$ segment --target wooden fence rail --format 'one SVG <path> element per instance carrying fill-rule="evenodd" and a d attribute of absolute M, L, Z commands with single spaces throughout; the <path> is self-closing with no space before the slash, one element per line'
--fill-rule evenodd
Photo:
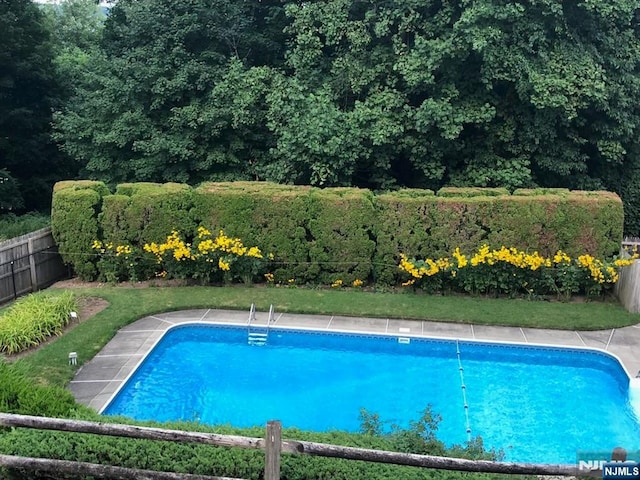
<path fill-rule="evenodd" d="M 600 471 L 580 471 L 576 465 L 516 463 L 442 457 L 366 449 L 303 441 L 281 439 L 281 426 L 279 421 L 268 421 L 265 438 L 258 438 L 125 425 L 0 413 L 0 426 L 29 428 L 94 434 L 141 439 L 191 443 L 265 450 L 265 480 L 280 480 L 280 453 L 301 454 L 436 469 L 486 473 L 521 474 L 563 476 L 601 476 Z M 69 472 L 96 476 L 100 474 L 100 478 L 146 478 L 155 480 L 174 479 L 189 480 L 199 478 L 213 480 L 222 477 L 201 477 L 163 472 L 136 471 L 119 467 L 103 468 L 106 466 L 77 462 L 68 462 Z M 0 456 L 0 466 L 12 467 L 20 464 L 20 468 L 39 470 L 48 465 L 54 472 L 56 464 L 54 460 Z M 166 475 L 184 475 L 171 477 Z"/>
<path fill-rule="evenodd" d="M 68 275 L 68 268 L 64 265 L 52 235 L 51 228 L 47 227 L 43 229 L 5 241 L 0 243 L 0 304 L 13 299 L 21 295 L 39 290 Z"/>

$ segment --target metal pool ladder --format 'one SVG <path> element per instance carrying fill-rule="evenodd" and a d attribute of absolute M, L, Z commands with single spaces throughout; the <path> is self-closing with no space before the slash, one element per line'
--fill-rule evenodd
<path fill-rule="evenodd" d="M 256 319 L 255 315 L 256 313 L 254 304 L 252 302 L 248 323 L 248 344 L 251 345 L 261 346 L 267 344 L 270 325 L 272 323 L 274 315 L 274 309 L 273 305 L 270 305 L 269 314 L 266 325 L 258 325 L 254 323 Z"/>

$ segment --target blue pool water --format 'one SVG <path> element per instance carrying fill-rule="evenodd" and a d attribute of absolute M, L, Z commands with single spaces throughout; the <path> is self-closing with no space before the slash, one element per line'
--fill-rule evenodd
<path fill-rule="evenodd" d="M 187 326 L 170 329 L 103 412 L 111 415 L 120 414 L 138 419 L 171 420 L 195 420 L 208 424 L 231 424 L 237 426 L 264 426 L 269 419 L 281 419 L 283 426 L 320 431 L 336 429 L 358 432 L 360 408 L 380 415 L 380 419 L 403 426 L 418 418 L 427 405 L 443 417 L 436 436 L 447 444 L 463 444 L 467 439 L 467 426 L 457 351 L 459 347 L 468 407 L 468 422 L 472 436 L 482 436 L 486 446 L 504 450 L 505 460 L 551 463 L 575 463 L 577 450 L 608 451 L 619 445 L 630 451 L 640 448 L 640 423 L 629 401 L 629 378 L 615 358 L 595 351 L 425 339 L 412 339 L 407 345 L 394 337 L 271 329 L 266 346 L 247 345 L 247 328 L 212 326 Z"/>

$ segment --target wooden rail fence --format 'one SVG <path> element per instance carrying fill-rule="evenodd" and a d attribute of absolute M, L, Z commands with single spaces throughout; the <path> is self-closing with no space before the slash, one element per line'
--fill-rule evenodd
<path fill-rule="evenodd" d="M 43 229 L 5 241 L 0 243 L 0 304 L 16 298 L 21 295 L 39 290 L 68 275 L 68 268 L 64 265 L 52 235 L 51 228 L 47 227 Z"/>
<path fill-rule="evenodd" d="M 310 455 L 426 468 L 485 473 L 564 476 L 584 476 L 601 477 L 601 472 L 597 470 L 589 471 L 579 470 L 576 465 L 513 463 L 431 456 L 349 447 L 305 441 L 281 439 L 281 425 L 279 421 L 268 421 L 264 438 L 257 438 L 125 425 L 0 413 L 0 426 L 29 428 L 93 434 L 151 440 L 192 443 L 229 447 L 266 450 L 264 480 L 279 480 L 281 453 L 297 455 Z M 79 462 L 0 455 L 0 467 L 18 468 L 33 471 L 62 472 L 75 475 L 91 475 L 97 478 L 131 480 L 135 479 L 166 480 L 243 480 L 220 477 L 141 470 Z"/>

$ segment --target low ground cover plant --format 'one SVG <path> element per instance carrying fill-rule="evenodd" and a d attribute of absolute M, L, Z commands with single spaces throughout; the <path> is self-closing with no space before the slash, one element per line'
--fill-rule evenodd
<path fill-rule="evenodd" d="M 0 353 L 11 355 L 35 346 L 53 336 L 60 335 L 71 319 L 70 312 L 77 310 L 75 295 L 70 291 L 64 291 L 56 294 L 45 292 L 40 292 L 23 297 L 2 312 L 0 316 Z"/>
<path fill-rule="evenodd" d="M 67 417 L 72 416 L 78 411 L 85 411 L 89 413 L 89 409 L 77 404 L 72 394 L 68 391 L 60 387 L 34 385 L 33 381 L 18 369 L 0 358 L 0 412 L 9 413 L 55 417 Z M 0 429 L 0 439 L 3 433 Z"/>

